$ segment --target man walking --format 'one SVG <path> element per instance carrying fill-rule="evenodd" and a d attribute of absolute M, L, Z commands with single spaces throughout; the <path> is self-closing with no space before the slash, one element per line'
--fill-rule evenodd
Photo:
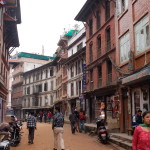
<path fill-rule="evenodd" d="M 64 117 L 62 113 L 61 114 L 60 109 L 59 107 L 55 107 L 55 115 L 53 116 L 53 120 L 52 127 L 54 134 L 54 149 L 52 150 L 57 150 L 58 146 L 58 136 L 60 140 L 60 142 L 61 150 L 64 150 L 64 143 L 63 136 L 64 128 L 63 130 L 64 121 Z"/>
<path fill-rule="evenodd" d="M 28 138 L 28 142 L 29 144 L 33 144 L 34 136 L 34 132 L 36 128 L 36 117 L 35 119 L 34 114 L 32 111 L 27 119 L 27 128 L 29 132 Z"/>
<path fill-rule="evenodd" d="M 75 134 L 76 126 L 75 127 L 77 118 L 75 112 L 73 112 L 73 113 L 69 115 L 69 117 L 71 128 L 72 134 Z"/>

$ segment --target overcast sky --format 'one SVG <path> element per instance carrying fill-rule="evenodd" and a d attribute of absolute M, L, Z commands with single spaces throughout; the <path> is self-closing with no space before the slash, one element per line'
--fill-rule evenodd
<path fill-rule="evenodd" d="M 87 0 L 20 0 L 21 2 L 21 12 L 22 22 L 18 27 L 20 46 L 19 48 L 16 48 L 14 52 L 18 51 L 19 52 L 23 51 L 26 52 L 37 53 L 41 54 L 42 52 L 42 45 L 44 45 L 45 55 L 47 55 L 52 56 L 55 52 L 57 48 L 57 43 L 59 39 L 61 34 L 64 32 L 64 27 L 67 30 L 72 28 L 74 24 L 79 24 L 81 28 L 84 25 L 80 22 L 78 22 L 74 21 L 75 16 L 77 15 L 86 1 Z"/>

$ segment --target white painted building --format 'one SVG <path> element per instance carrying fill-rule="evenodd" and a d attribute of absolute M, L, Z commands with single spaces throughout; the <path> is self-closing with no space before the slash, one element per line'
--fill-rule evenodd
<path fill-rule="evenodd" d="M 31 111 L 29 110 L 34 110 L 35 112 L 39 112 L 40 110 L 49 109 L 53 107 L 53 104 L 56 97 L 56 68 L 54 62 L 51 62 L 42 66 L 32 70 L 24 73 L 23 75 L 24 79 L 23 86 L 23 100 L 22 105 L 24 112 L 25 113 Z"/>
<path fill-rule="evenodd" d="M 83 64 L 85 64 L 85 57 L 86 43 L 85 28 L 83 28 L 68 41 L 68 57 L 66 63 L 68 67 L 68 82 L 67 89 L 68 101 L 70 105 L 70 108 L 73 109 L 76 107 L 79 109 L 82 107 L 81 101 L 79 97 L 82 95 L 83 89 Z"/>

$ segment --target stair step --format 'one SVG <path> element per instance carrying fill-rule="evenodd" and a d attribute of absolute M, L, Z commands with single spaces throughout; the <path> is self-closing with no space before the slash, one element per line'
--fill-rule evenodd
<path fill-rule="evenodd" d="M 110 135 L 110 137 L 118 138 L 118 139 L 129 142 L 130 143 L 132 143 L 132 139 L 130 138 L 125 137 L 117 135 Z"/>
<path fill-rule="evenodd" d="M 110 142 L 114 143 L 119 146 L 122 147 L 127 150 L 132 150 L 132 143 L 127 141 L 124 141 L 124 140 L 113 137 L 110 137 L 109 141 L 110 139 Z"/>

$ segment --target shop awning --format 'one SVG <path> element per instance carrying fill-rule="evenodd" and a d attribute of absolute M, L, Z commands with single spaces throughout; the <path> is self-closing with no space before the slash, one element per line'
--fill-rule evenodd
<path fill-rule="evenodd" d="M 133 74 L 122 79 L 122 84 L 127 85 L 129 85 L 140 82 L 141 81 L 143 81 L 150 78 L 150 66 L 148 66 L 148 67 L 143 69 L 140 71 Z"/>

